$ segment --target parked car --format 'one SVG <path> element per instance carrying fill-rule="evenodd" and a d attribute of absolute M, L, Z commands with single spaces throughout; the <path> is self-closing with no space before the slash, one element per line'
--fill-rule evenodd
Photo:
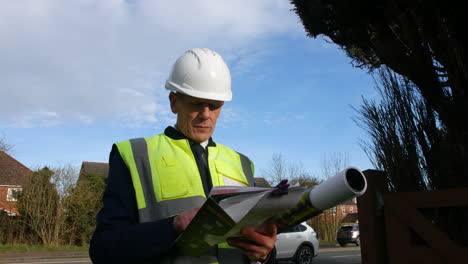
<path fill-rule="evenodd" d="M 341 245 L 339 246 L 344 246 L 348 243 L 353 243 L 357 245 L 358 247 L 360 244 L 360 240 L 359 225 L 345 225 L 340 227 L 339 231 L 337 233 L 337 242 Z"/>
<path fill-rule="evenodd" d="M 277 235 L 277 240 L 275 245 L 276 249 L 276 259 L 285 260 L 292 260 L 298 264 L 307 264 L 312 263 L 313 257 L 318 256 L 319 246 L 319 241 L 317 240 L 316 233 L 305 221 L 303 223 L 287 228 Z"/>

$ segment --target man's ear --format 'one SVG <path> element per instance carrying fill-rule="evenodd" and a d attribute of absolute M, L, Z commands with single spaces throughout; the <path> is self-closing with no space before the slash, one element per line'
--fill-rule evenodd
<path fill-rule="evenodd" d="M 176 103 L 177 99 L 177 95 L 173 92 L 172 91 L 169 95 L 169 98 L 171 110 L 174 114 L 177 114 L 178 111 L 177 110 Z"/>

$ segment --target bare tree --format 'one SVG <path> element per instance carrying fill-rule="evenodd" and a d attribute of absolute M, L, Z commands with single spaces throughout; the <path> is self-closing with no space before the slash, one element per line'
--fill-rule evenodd
<path fill-rule="evenodd" d="M 282 154 L 274 153 L 268 167 L 262 174 L 264 178 L 268 180 L 271 185 L 274 186 L 282 180 L 287 179 L 291 184 L 308 185 L 313 185 L 318 183 L 318 179 L 311 173 L 306 170 L 301 162 L 294 162 L 288 161 L 284 158 Z"/>
<path fill-rule="evenodd" d="M 279 153 L 275 153 L 272 157 L 271 161 L 270 161 L 267 169 L 263 171 L 263 178 L 264 178 L 271 183 L 270 184 L 274 186 L 282 180 L 284 179 L 288 179 L 287 173 L 286 172 L 286 168 L 287 166 L 286 161 L 283 156 Z"/>
<path fill-rule="evenodd" d="M 40 240 L 42 244 L 55 246 L 60 244 L 60 236 L 63 230 L 64 213 L 61 204 L 59 195 L 53 183 L 51 183 L 51 179 L 53 172 L 46 167 L 27 176 L 23 186 L 22 191 L 17 194 L 17 206 L 21 216 L 21 220 Z"/>
<path fill-rule="evenodd" d="M 78 174 L 76 168 L 71 165 L 65 165 L 65 166 L 53 168 L 52 170 L 46 167 L 36 171 L 31 175 L 25 178 L 22 186 L 22 190 L 16 194 L 17 198 L 17 206 L 20 213 L 15 225 L 23 225 L 23 227 L 16 227 L 22 230 L 29 230 L 30 243 L 36 241 L 41 244 L 57 246 L 63 243 L 66 227 L 65 223 L 67 213 L 64 209 L 64 201 L 70 194 L 70 189 L 75 183 Z M 24 232 L 23 237 L 18 238 L 19 241 L 27 241 L 25 236 L 28 232 Z"/>
<path fill-rule="evenodd" d="M 343 170 L 347 167 L 349 166 L 349 156 L 345 153 L 336 152 L 332 153 L 324 154 L 321 159 L 321 176 L 325 179 L 332 177 Z"/>
<path fill-rule="evenodd" d="M 8 152 L 12 151 L 13 147 L 12 145 L 7 143 L 4 136 L 3 135 L 0 139 L 0 151 L 5 151 L 3 152 L 10 153 Z"/>
<path fill-rule="evenodd" d="M 51 181 L 55 186 L 62 201 L 66 197 L 70 195 L 70 190 L 76 185 L 79 175 L 79 171 L 77 167 L 68 163 L 67 165 L 53 167 L 50 169 L 54 172 L 51 178 Z"/>

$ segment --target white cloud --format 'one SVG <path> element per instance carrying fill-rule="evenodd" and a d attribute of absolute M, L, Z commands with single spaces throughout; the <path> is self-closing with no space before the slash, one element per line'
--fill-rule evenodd
<path fill-rule="evenodd" d="M 303 120 L 307 117 L 303 114 L 297 114 L 290 112 L 264 112 L 262 115 L 262 119 L 263 123 L 269 126 L 283 126 L 288 125 L 288 126 L 297 122 L 303 122 Z"/>
<path fill-rule="evenodd" d="M 226 128 L 231 127 L 233 123 L 236 126 L 244 126 L 246 125 L 248 120 L 247 118 L 248 116 L 243 110 L 235 109 L 229 106 L 224 106 L 221 113 L 220 117 L 218 120 L 218 126 L 221 126 Z"/>
<path fill-rule="evenodd" d="M 164 80 L 174 60 L 186 50 L 192 47 L 211 47 L 226 57 L 234 72 L 246 69 L 256 61 L 255 56 L 268 45 L 268 38 L 283 34 L 298 34 L 298 18 L 290 12 L 291 6 L 287 1 L 260 0 L 254 1 L 239 0 L 223 1 L 212 0 L 192 1 L 162 1 L 142 0 L 138 1 L 96 0 L 25 0 L 21 1 L 0 1 L 0 79 L 0 123 L 16 126 L 50 126 L 78 122 L 88 124 L 95 122 L 112 122 L 120 119 L 136 124 L 166 122 L 174 120 L 172 114 L 167 109 L 167 93 L 163 90 Z"/>

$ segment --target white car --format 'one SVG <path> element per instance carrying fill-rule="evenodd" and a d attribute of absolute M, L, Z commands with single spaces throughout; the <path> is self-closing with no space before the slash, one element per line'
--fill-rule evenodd
<path fill-rule="evenodd" d="M 276 249 L 276 259 L 281 260 L 292 260 L 296 263 L 301 264 L 307 264 L 312 263 L 313 257 L 318 256 L 319 246 L 319 241 L 317 240 L 316 233 L 305 221 L 303 223 L 287 228 L 277 235 L 277 241 L 275 245 Z"/>

